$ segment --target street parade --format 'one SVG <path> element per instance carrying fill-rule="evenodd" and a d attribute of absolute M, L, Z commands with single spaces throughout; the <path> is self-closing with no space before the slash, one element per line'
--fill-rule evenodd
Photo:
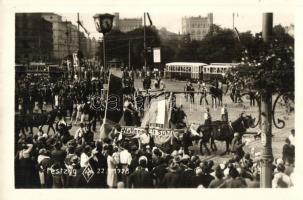
<path fill-rule="evenodd" d="M 277 188 L 288 188 L 294 186 L 295 155 L 294 96 L 293 79 L 293 47 L 278 48 L 278 41 L 274 40 L 266 50 L 267 32 L 265 31 L 253 37 L 257 44 L 251 53 L 248 48 L 241 47 L 241 59 L 237 62 L 223 62 L 215 60 L 204 62 L 191 61 L 175 62 L 172 58 L 163 64 L 144 60 L 139 67 L 124 63 L 111 66 L 103 64 L 111 61 L 99 52 L 101 59 L 97 61 L 86 59 L 81 54 L 82 49 L 78 49 L 71 57 L 67 57 L 56 67 L 40 62 L 31 62 L 16 66 L 15 87 L 15 188 L 254 188 L 266 187 Z M 114 51 L 111 43 L 111 32 L 113 15 L 94 15 L 97 29 L 109 43 L 103 44 L 103 51 Z M 271 75 L 261 66 L 271 66 Z M 139 62 L 141 58 L 133 56 L 132 62 Z M 149 52 L 144 48 L 143 58 Z M 149 13 L 144 13 L 144 21 L 146 16 L 150 18 Z M 135 38 L 128 43 L 135 45 Z M 260 49 L 266 49 L 261 56 Z M 263 17 L 273 17 L 267 13 Z M 283 69 L 291 73 L 279 72 Z M 265 159 L 268 164 L 264 165 Z"/>

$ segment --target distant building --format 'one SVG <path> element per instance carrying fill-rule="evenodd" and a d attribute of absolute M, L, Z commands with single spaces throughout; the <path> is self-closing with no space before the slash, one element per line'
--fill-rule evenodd
<path fill-rule="evenodd" d="M 172 32 L 168 31 L 166 28 L 162 28 L 158 30 L 158 33 L 162 41 L 163 40 L 187 40 L 189 36 L 188 34 L 183 34 L 177 33 L 179 34 Z"/>
<path fill-rule="evenodd" d="M 128 18 L 120 19 L 119 17 L 119 13 L 114 13 L 115 17 L 114 16 L 113 27 L 115 29 L 121 30 L 119 31 L 124 32 L 128 32 L 138 28 L 142 27 L 142 18 Z"/>
<path fill-rule="evenodd" d="M 214 14 L 210 13 L 206 16 L 208 17 L 200 17 L 202 16 L 194 17 L 183 17 L 182 20 L 182 34 L 187 35 L 185 34 L 189 34 L 191 40 L 202 40 L 205 36 L 210 30 L 210 29 L 213 24 L 213 15 Z"/>
<path fill-rule="evenodd" d="M 44 19 L 41 14 L 37 13 L 16 13 L 15 18 L 15 63 L 25 63 L 35 61 L 50 62 L 53 58 L 53 54 L 52 56 L 53 48 L 53 39 L 52 24 Z"/>
<path fill-rule="evenodd" d="M 85 34 L 82 31 L 78 32 L 78 27 L 70 22 L 71 21 L 62 21 L 62 16 L 59 15 L 54 13 L 43 13 L 43 15 L 44 19 L 52 23 L 53 25 L 53 55 L 54 59 L 59 60 L 59 61 L 70 55 L 74 52 L 75 52 L 79 49 L 82 51 L 83 55 L 86 57 L 90 57 L 89 38 L 86 38 Z M 80 49 L 79 47 L 79 43 L 80 43 Z M 80 41 L 79 42 L 79 37 L 80 37 Z"/>

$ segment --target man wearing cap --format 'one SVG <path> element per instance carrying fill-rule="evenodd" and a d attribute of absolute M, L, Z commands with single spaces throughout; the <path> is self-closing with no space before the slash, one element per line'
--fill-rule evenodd
<path fill-rule="evenodd" d="M 153 183 L 152 174 L 148 171 L 147 166 L 148 159 L 144 156 L 141 156 L 139 159 L 139 165 L 135 171 L 129 176 L 128 187 L 131 188 L 151 188 L 153 187 Z"/>
<path fill-rule="evenodd" d="M 179 188 L 181 185 L 181 180 L 180 167 L 178 163 L 176 162 L 172 162 L 169 168 L 169 170 L 165 175 L 162 181 L 162 187 L 167 188 Z"/>
<path fill-rule="evenodd" d="M 243 146 L 245 146 L 245 143 L 242 143 L 240 134 L 237 131 L 234 135 L 234 137 L 231 143 L 231 152 L 238 156 L 241 160 L 245 153 L 243 150 Z"/>

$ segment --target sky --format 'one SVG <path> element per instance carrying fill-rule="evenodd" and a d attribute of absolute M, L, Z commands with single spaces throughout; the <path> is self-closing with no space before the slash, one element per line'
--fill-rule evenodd
<path fill-rule="evenodd" d="M 205 17 L 208 14 L 205 12 L 197 12 L 185 13 L 179 11 L 178 13 L 169 12 L 169 13 L 162 12 L 153 13 L 149 11 L 153 24 L 158 28 L 164 27 L 169 31 L 177 33 L 182 32 L 181 27 L 181 21 L 182 17 L 199 16 Z M 251 31 L 253 33 L 260 32 L 262 28 L 262 13 L 251 12 L 247 12 L 243 13 L 239 12 L 235 14 L 234 23 L 239 32 Z M 93 36 L 97 38 L 101 37 L 101 34 L 97 32 L 94 24 L 93 17 L 94 13 L 90 14 L 86 13 L 80 13 L 80 21 L 82 21 L 87 30 L 90 32 L 90 36 Z M 213 13 L 214 23 L 221 26 L 223 28 L 232 28 L 232 12 L 220 13 Z M 284 26 L 289 26 L 290 24 L 294 24 L 294 15 L 291 13 L 286 13 L 280 12 L 278 13 L 274 13 L 274 25 L 280 24 Z M 137 13 L 132 11 L 131 13 L 124 12 L 120 12 L 120 18 L 138 18 L 143 17 L 143 13 Z M 64 20 L 72 21 L 73 24 L 76 24 L 77 18 L 77 13 L 57 13 L 62 15 Z"/>

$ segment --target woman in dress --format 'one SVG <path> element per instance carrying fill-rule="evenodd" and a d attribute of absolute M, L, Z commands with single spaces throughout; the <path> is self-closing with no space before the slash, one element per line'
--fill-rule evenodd
<path fill-rule="evenodd" d="M 118 163 L 116 159 L 114 158 L 113 153 L 114 155 L 114 150 L 112 145 L 109 145 L 108 148 L 107 167 L 108 165 L 107 174 L 107 184 L 109 188 L 113 188 L 117 187 L 117 174 L 116 170 Z"/>

